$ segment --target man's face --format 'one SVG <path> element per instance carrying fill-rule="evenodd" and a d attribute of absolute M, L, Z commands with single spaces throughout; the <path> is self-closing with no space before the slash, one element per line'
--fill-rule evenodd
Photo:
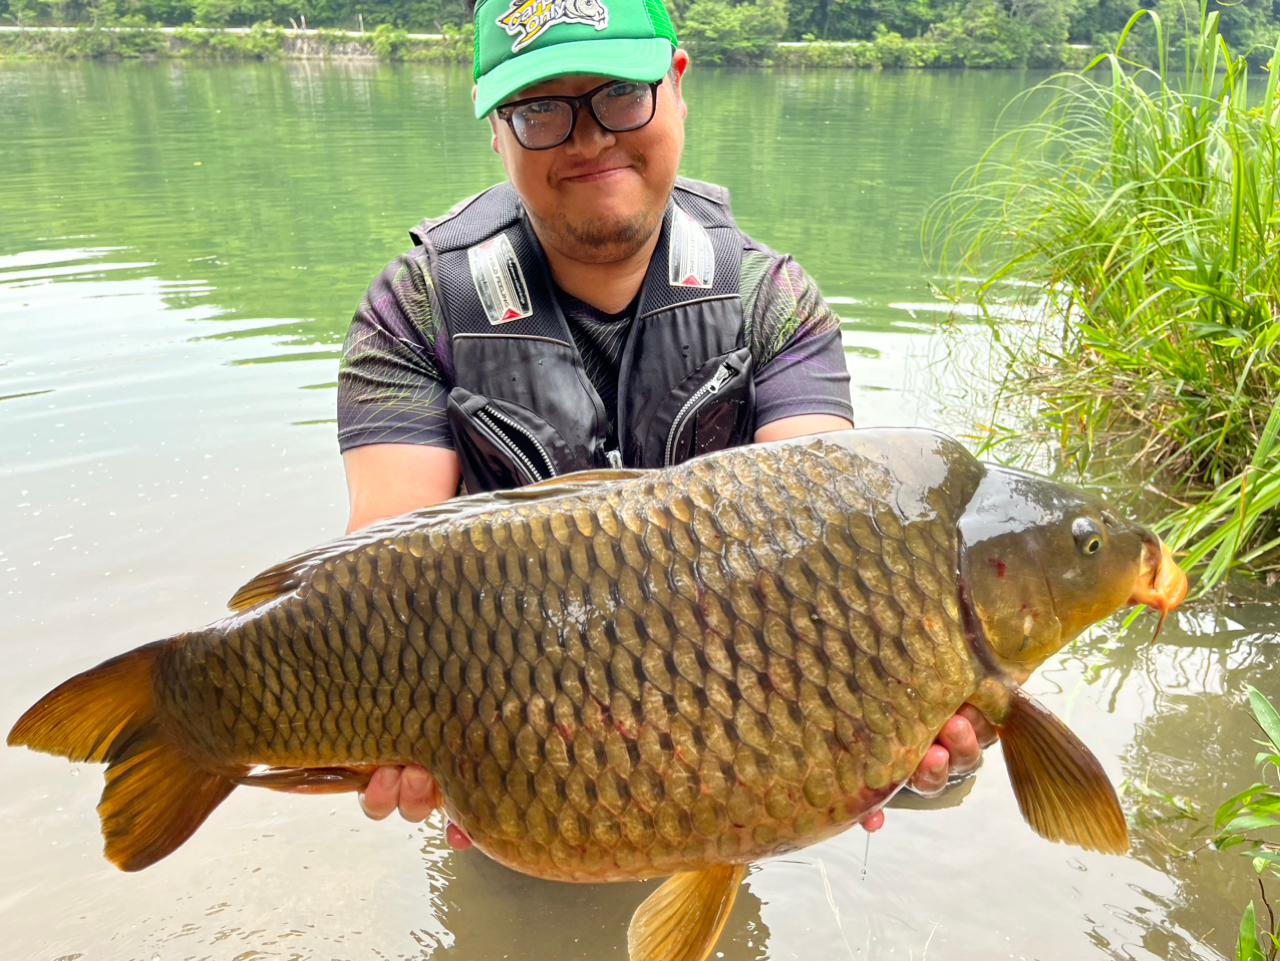
<path fill-rule="evenodd" d="M 675 79 L 668 73 L 659 88 L 655 115 L 648 125 L 633 131 L 615 133 L 602 129 L 585 109 L 580 109 L 571 138 L 556 148 L 537 151 L 525 149 L 516 141 L 509 126 L 491 114 L 494 149 L 499 153 L 511 182 L 520 195 L 542 240 L 574 260 L 601 264 L 623 259 L 641 250 L 658 229 L 675 180 L 683 146 L 685 108 L 678 84 L 689 58 L 678 50 L 673 61 Z M 554 95 L 577 96 L 611 79 L 594 75 L 571 75 L 555 78 L 524 89 L 508 100 Z"/>

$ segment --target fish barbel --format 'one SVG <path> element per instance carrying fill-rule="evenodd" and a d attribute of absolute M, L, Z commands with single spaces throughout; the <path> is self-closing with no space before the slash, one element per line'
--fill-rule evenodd
<path fill-rule="evenodd" d="M 698 961 L 712 949 L 748 862 L 814 843 L 877 811 L 910 776 L 948 717 L 969 701 L 998 727 L 1021 812 L 1043 837 L 1118 853 L 1129 846 L 1123 813 L 1099 763 L 1062 723 L 1018 690 L 1032 670 L 1089 625 L 1133 601 L 1168 611 L 1186 594 L 1186 579 L 1158 538 L 1089 495 L 1036 476 L 979 462 L 954 440 L 927 430 L 852 430 L 719 452 L 662 471 L 588 471 L 514 491 L 462 498 L 378 524 L 270 568 L 237 592 L 223 621 L 125 653 L 64 683 L 28 710 L 11 731 L 8 743 L 109 765 L 99 811 L 109 860 L 136 871 L 173 852 L 238 784 L 319 791 L 359 789 L 377 765 L 418 763 L 433 773 L 448 816 L 490 857 L 521 872 L 563 881 L 606 881 L 674 875 L 638 909 L 628 938 L 632 959 Z"/>

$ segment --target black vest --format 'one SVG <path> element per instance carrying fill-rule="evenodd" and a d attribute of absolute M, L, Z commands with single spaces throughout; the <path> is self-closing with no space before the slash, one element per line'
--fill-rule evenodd
<path fill-rule="evenodd" d="M 452 347 L 454 386 L 448 398 L 448 417 L 468 492 L 508 489 L 571 472 L 609 466 L 662 467 L 710 451 L 749 442 L 754 428 L 754 388 L 751 353 L 745 342 L 739 278 L 744 238 L 734 223 L 724 188 L 679 178 L 673 192 L 620 362 L 617 419 L 618 451 L 605 451 L 608 416 L 589 378 L 553 290 L 548 264 L 514 188 L 504 182 L 459 204 L 441 218 L 422 221 L 410 234 L 427 252 L 432 285 L 432 306 Z"/>

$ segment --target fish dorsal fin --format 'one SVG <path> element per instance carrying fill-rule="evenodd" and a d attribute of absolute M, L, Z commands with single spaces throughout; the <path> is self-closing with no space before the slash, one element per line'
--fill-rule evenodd
<path fill-rule="evenodd" d="M 721 864 L 699 871 L 679 873 L 671 877 L 643 902 L 634 914 L 628 930 L 629 961 L 703 961 L 711 951 L 727 919 L 746 871 L 746 865 Z"/>
<path fill-rule="evenodd" d="M 292 591 L 304 583 L 309 572 L 319 561 L 389 536 L 395 536 L 409 529 L 455 520 L 474 512 L 533 501 L 586 493 L 602 485 L 636 479 L 647 474 L 643 469 L 598 469 L 560 476 L 516 489 L 481 493 L 452 499 L 424 508 L 377 522 L 352 534 L 292 557 L 264 571 L 237 590 L 228 603 L 230 611 L 239 612 Z"/>
<path fill-rule="evenodd" d="M 302 572 L 309 568 L 312 555 L 310 553 L 296 556 L 264 571 L 238 589 L 228 602 L 228 608 L 234 612 L 239 612 L 296 589 L 302 582 Z"/>
<path fill-rule="evenodd" d="M 1033 829 L 1044 838 L 1104 853 L 1123 854 L 1130 848 L 1127 827 L 1117 795 L 1096 756 L 1055 716 L 1021 690 L 1014 690 L 1003 723 L 997 728 L 1003 747 L 1009 775 L 1021 812 Z"/>
<path fill-rule="evenodd" d="M 600 485 L 637 479 L 650 472 L 642 469 L 603 468 L 562 475 L 514 489 L 496 492 L 492 496 L 500 500 L 524 500 L 548 498 L 589 491 Z"/>

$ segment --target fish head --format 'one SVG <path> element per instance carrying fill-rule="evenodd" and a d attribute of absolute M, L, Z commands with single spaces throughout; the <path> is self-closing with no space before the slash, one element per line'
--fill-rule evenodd
<path fill-rule="evenodd" d="M 1097 496 L 1034 474 L 990 465 L 958 523 L 961 545 L 960 569 L 967 614 L 1002 668 L 1019 680 L 1091 625 L 1130 603 L 1144 603 L 1166 613 L 1184 598 L 1188 581 L 1159 537 L 1144 526 L 1125 519 Z"/>

